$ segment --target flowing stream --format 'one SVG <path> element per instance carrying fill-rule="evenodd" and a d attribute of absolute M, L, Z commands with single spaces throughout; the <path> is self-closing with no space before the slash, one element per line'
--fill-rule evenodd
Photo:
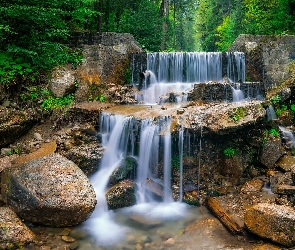
<path fill-rule="evenodd" d="M 179 129 L 177 152 L 172 150 L 171 124 L 172 120 L 170 116 L 164 116 L 157 119 L 136 119 L 131 116 L 125 116 L 107 113 L 101 113 L 100 120 L 100 133 L 102 144 L 105 149 L 98 172 L 91 176 L 90 180 L 95 189 L 97 201 L 96 209 L 91 216 L 82 226 L 88 232 L 93 243 L 92 248 L 85 245 L 85 249 L 95 249 L 100 246 L 104 249 L 115 249 L 119 246 L 128 249 L 132 248 L 138 241 L 148 243 L 150 249 L 158 249 L 152 243 L 157 243 L 163 233 L 177 235 L 192 218 L 211 217 L 206 211 L 200 212 L 200 207 L 195 207 L 182 203 L 184 190 L 183 177 L 183 156 L 189 157 L 193 154 L 199 155 L 197 176 L 198 182 L 197 188 L 199 192 L 201 147 L 201 138 L 199 138 L 199 145 L 192 146 L 190 132 Z M 222 81 L 222 53 L 211 53 L 148 53 L 147 70 L 144 74 L 145 80 L 142 86 L 143 90 L 138 99 L 151 104 L 157 103 L 161 96 L 172 90 L 180 93 L 177 98 L 178 105 L 186 102 L 186 92 L 192 88 L 194 82 L 213 81 Z M 114 172 L 126 158 L 130 157 L 136 161 L 137 165 L 134 181 L 136 182 L 136 203 L 132 206 L 109 211 L 105 195 L 109 187 L 109 179 Z M 227 73 L 231 81 L 245 80 L 244 53 L 227 53 Z M 162 185 L 162 200 L 158 199 L 144 188 L 144 184 L 147 180 Z M 171 176 L 174 162 L 179 169 L 178 197 L 173 197 Z M 233 87 L 233 101 L 240 101 L 244 99 L 244 94 L 239 88 L 239 83 Z M 130 240 L 133 236 L 134 240 Z"/>

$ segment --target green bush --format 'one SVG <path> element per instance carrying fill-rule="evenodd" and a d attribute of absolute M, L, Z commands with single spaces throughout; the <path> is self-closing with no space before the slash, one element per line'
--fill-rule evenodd
<path fill-rule="evenodd" d="M 236 154 L 237 151 L 238 150 L 232 147 L 228 147 L 224 149 L 223 153 L 227 158 L 231 158 L 232 157 Z"/>

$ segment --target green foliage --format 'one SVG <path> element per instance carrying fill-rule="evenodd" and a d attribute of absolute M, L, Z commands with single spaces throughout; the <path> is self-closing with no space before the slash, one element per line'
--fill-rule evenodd
<path fill-rule="evenodd" d="M 281 97 L 278 95 L 271 97 L 270 100 L 273 104 L 277 104 L 281 101 Z"/>
<path fill-rule="evenodd" d="M 26 62 L 25 61 L 22 57 L 18 57 L 14 58 L 12 54 L 5 54 L 1 52 L 0 53 L 0 84 L 2 84 L 7 86 L 14 83 L 12 80 L 20 78 L 28 79 L 32 82 L 34 82 L 36 78 L 36 73 L 34 73 L 35 67 L 31 66 L 31 64 Z"/>
<path fill-rule="evenodd" d="M 230 158 L 234 156 L 237 152 L 237 149 L 236 149 L 232 147 L 228 147 L 223 150 L 223 154 L 228 158 Z"/>
<path fill-rule="evenodd" d="M 42 108 L 47 111 L 50 110 L 56 109 L 60 109 L 73 104 L 74 100 L 74 95 L 72 94 L 70 94 L 64 97 L 56 97 L 50 96 L 46 99 L 45 99 L 41 105 Z"/>
<path fill-rule="evenodd" d="M 263 146 L 264 144 L 268 139 L 273 138 L 278 138 L 280 137 L 280 133 L 278 129 L 276 128 L 271 128 L 269 129 L 265 129 L 264 132 L 264 139 L 263 137 L 262 142 Z"/>
<path fill-rule="evenodd" d="M 246 111 L 243 107 L 237 107 L 239 108 L 235 108 L 230 114 L 230 116 L 234 122 L 238 122 L 241 118 L 245 117 Z"/>
<path fill-rule="evenodd" d="M 280 137 L 280 133 L 279 133 L 278 129 L 274 128 L 271 128 L 268 132 L 269 135 L 273 137 Z"/>
<path fill-rule="evenodd" d="M 76 28 L 80 30 L 91 24 L 88 23 L 95 23 L 94 17 L 99 14 L 93 9 L 88 10 L 90 1 L 86 0 L 69 0 L 65 1 L 55 0 L 51 1 L 31 0 L 3 0 L 0 5 L 0 16 L 1 14 L 0 24 L 0 83 L 8 85 L 18 82 L 19 83 L 26 81 L 35 81 L 38 75 L 37 71 L 50 69 L 57 65 L 68 63 L 72 63 L 76 65 L 81 62 L 82 54 L 78 51 L 74 51 L 67 46 L 71 34 Z"/>
<path fill-rule="evenodd" d="M 171 162 L 173 168 L 178 169 L 180 168 L 180 158 L 178 154 L 174 154 L 172 157 Z"/>

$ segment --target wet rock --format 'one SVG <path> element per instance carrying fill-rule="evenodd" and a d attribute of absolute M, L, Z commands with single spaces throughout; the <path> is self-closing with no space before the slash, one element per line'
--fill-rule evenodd
<path fill-rule="evenodd" d="M 183 114 L 185 111 L 185 109 L 178 109 L 177 112 L 177 114 Z"/>
<path fill-rule="evenodd" d="M 227 92 L 229 96 L 230 95 L 228 100 L 232 100 L 232 92 L 230 84 L 226 84 L 218 82 L 210 82 L 206 83 L 199 83 L 194 85 L 194 89 L 188 93 L 188 100 L 193 101 L 194 101 L 217 102 L 215 101 L 221 102 L 226 101 L 226 97 L 225 93 Z"/>
<path fill-rule="evenodd" d="M 270 139 L 265 142 L 262 149 L 261 158 L 261 163 L 265 165 L 268 168 L 273 168 L 276 162 L 281 156 L 283 152 L 283 150 L 280 137 L 276 139 Z"/>
<path fill-rule="evenodd" d="M 120 162 L 118 167 L 114 170 L 109 179 L 109 185 L 114 185 L 120 181 L 126 179 L 133 179 L 136 177 L 137 163 L 136 159 L 133 157 L 127 157 Z"/>
<path fill-rule="evenodd" d="M 149 229 L 160 226 L 162 225 L 162 221 L 154 219 L 149 218 L 145 218 L 145 217 L 137 215 L 132 215 L 128 220 L 132 225 L 133 226 L 139 228 Z M 150 238 L 148 241 L 144 241 L 144 243 L 147 242 L 151 242 Z"/>
<path fill-rule="evenodd" d="M 78 249 L 79 245 L 79 242 L 77 241 L 74 242 L 69 245 L 69 248 L 72 250 Z"/>
<path fill-rule="evenodd" d="M 106 194 L 106 198 L 108 207 L 110 209 L 116 209 L 134 205 L 136 202 L 135 188 L 135 184 L 133 181 L 129 180 L 124 180 L 109 189 Z"/>
<path fill-rule="evenodd" d="M 74 92 L 76 88 L 76 72 L 68 67 L 63 66 L 65 67 L 59 67 L 54 70 L 51 77 L 49 85 L 49 89 L 51 90 L 55 97 L 63 97 L 69 94 Z"/>
<path fill-rule="evenodd" d="M 277 185 L 276 189 L 276 193 L 279 194 L 291 195 L 295 195 L 295 186 L 288 185 L 284 184 L 286 185 L 281 184 L 283 185 Z"/>
<path fill-rule="evenodd" d="M 1 225 L 0 230 L 0 248 L 3 249 L 12 249 L 14 245 L 16 247 L 17 247 L 26 243 L 28 243 L 36 241 L 36 237 L 32 231 L 24 224 L 10 208 L 6 207 L 1 207 L 0 210 L 0 221 Z"/>
<path fill-rule="evenodd" d="M 223 156 L 221 163 L 219 167 L 220 170 L 219 170 L 222 175 L 229 177 L 231 177 L 233 182 L 237 182 L 242 176 L 248 165 L 251 160 L 251 156 L 247 153 L 239 150 L 231 157 L 229 157 Z"/>
<path fill-rule="evenodd" d="M 241 190 L 240 188 L 240 192 L 244 193 L 251 192 L 256 192 L 261 191 L 261 190 L 264 185 L 264 181 L 256 179 L 252 179 L 254 180 L 248 181 L 242 185 Z"/>
<path fill-rule="evenodd" d="M 164 243 L 164 246 L 167 247 L 171 247 L 175 244 L 175 240 L 172 238 L 167 239 Z"/>
<path fill-rule="evenodd" d="M 295 246 L 295 236 L 294 232 L 295 224 L 295 210 L 290 207 L 264 203 L 260 203 L 251 207 L 251 208 L 246 211 L 245 216 L 245 225 L 248 230 L 253 233 L 260 236 L 260 237 L 269 239 L 284 246 L 291 247 Z"/>
<path fill-rule="evenodd" d="M 292 165 L 290 169 L 291 171 L 291 176 L 293 184 L 295 184 L 295 165 Z"/>
<path fill-rule="evenodd" d="M 295 167 L 295 158 L 294 156 L 284 155 L 276 164 L 276 166 L 282 170 L 282 171 L 286 172 L 291 171 L 291 167 L 294 165 Z"/>
<path fill-rule="evenodd" d="M 158 183 L 153 181 L 152 179 L 148 178 L 146 180 L 141 183 L 141 186 L 158 201 L 162 201 L 164 197 L 164 189 L 162 185 Z"/>
<path fill-rule="evenodd" d="M 65 235 L 64 235 L 61 237 L 63 241 L 67 243 L 71 243 L 75 241 L 76 240 L 72 237 Z"/>
<path fill-rule="evenodd" d="M 9 108 L 6 108 L 2 106 L 0 106 L 0 147 L 2 147 L 11 143 L 12 143 L 21 136 L 25 134 L 40 118 L 40 115 L 33 109 L 29 109 L 22 111 Z"/>
<path fill-rule="evenodd" d="M 250 102 L 219 103 L 211 103 L 203 105 L 190 106 L 186 108 L 186 112 L 178 117 L 178 125 L 187 128 L 194 129 L 198 129 L 202 128 L 207 133 L 214 133 L 222 135 L 234 132 L 238 130 L 255 124 L 256 125 L 263 121 L 265 117 L 266 112 L 262 105 L 262 101 L 252 101 Z"/>
<path fill-rule="evenodd" d="M 1 191 L 4 199 L 9 206 L 13 209 L 20 218 L 43 225 L 55 227 L 70 226 L 76 225 L 87 219 L 93 211 L 96 204 L 96 196 L 93 187 L 83 172 L 72 162 L 58 154 L 52 154 L 36 159 L 35 159 L 21 165 L 7 169 L 2 174 Z"/>
<path fill-rule="evenodd" d="M 184 202 L 190 205 L 198 206 L 200 205 L 200 201 L 199 199 L 197 190 L 193 190 L 191 191 L 185 191 L 183 197 L 183 202 Z"/>
<path fill-rule="evenodd" d="M 282 173 L 280 172 L 276 172 L 276 173 L 272 175 L 269 177 L 270 181 L 270 186 L 273 193 L 277 193 L 278 186 L 281 185 L 292 185 L 291 172 Z"/>

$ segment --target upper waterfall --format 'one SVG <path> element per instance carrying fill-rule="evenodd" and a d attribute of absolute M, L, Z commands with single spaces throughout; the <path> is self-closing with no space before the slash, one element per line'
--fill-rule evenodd
<path fill-rule="evenodd" d="M 223 78 L 227 78 L 229 82 L 233 83 L 238 82 L 245 82 L 245 57 L 243 52 L 229 52 L 225 53 L 219 52 L 157 52 L 153 53 L 133 53 L 131 60 L 132 84 L 142 91 L 137 94 L 136 98 L 139 102 L 150 103 L 161 103 L 169 98 L 177 99 L 172 101 L 179 103 L 187 100 L 187 92 L 193 88 L 195 83 L 199 83 L 212 81 L 217 82 L 223 82 Z M 178 93 L 172 97 L 167 97 L 167 93 Z"/>

